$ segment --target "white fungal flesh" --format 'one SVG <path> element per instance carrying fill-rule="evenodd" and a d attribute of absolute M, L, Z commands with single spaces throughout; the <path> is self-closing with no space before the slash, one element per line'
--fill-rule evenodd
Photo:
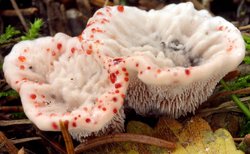
<path fill-rule="evenodd" d="M 171 4 L 160 10 L 152 10 L 148 12 L 132 7 L 108 7 L 98 10 L 90 20 L 87 27 L 83 33 L 83 37 L 93 42 L 97 40 L 101 40 L 102 44 L 96 47 L 100 54 L 110 58 L 122 57 L 126 67 L 130 74 L 130 83 L 127 96 L 128 104 L 140 114 L 146 115 L 153 111 L 160 114 L 166 114 L 174 117 L 178 117 L 194 110 L 210 96 L 216 84 L 224 75 L 237 67 L 243 59 L 245 52 L 244 42 L 239 31 L 229 22 L 220 17 L 212 17 L 207 11 L 203 10 L 199 11 L 195 10 L 192 3 L 182 3 L 180 4 Z"/>
<path fill-rule="evenodd" d="M 28 118 L 32 121 L 42 130 L 56 131 L 60 130 L 59 125 L 60 120 L 65 122 L 74 138 L 81 139 L 82 135 L 85 137 L 93 134 L 104 133 L 107 128 L 116 126 L 118 130 L 122 130 L 124 116 L 123 111 L 119 111 L 122 106 L 126 88 L 126 84 L 118 88 L 115 87 L 115 83 L 119 82 L 126 76 L 122 73 L 116 76 L 116 81 L 112 84 L 107 70 L 103 68 L 103 64 L 99 63 L 92 54 L 86 54 L 82 47 L 77 37 L 73 38 L 60 33 L 52 37 L 40 38 L 33 41 L 27 41 L 21 42 L 15 45 L 10 54 L 5 57 L 3 69 L 8 83 L 20 93 L 21 98 L 24 110 Z M 115 70 L 122 69 L 116 66 Z"/>

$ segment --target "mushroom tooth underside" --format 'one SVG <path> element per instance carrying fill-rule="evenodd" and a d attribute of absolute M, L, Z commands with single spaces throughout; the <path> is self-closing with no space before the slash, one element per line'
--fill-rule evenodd
<path fill-rule="evenodd" d="M 69 132 L 72 136 L 75 139 L 81 142 L 85 142 L 89 138 L 93 137 L 106 135 L 110 134 L 121 133 L 125 131 L 124 123 L 125 121 L 125 116 L 123 108 L 121 108 L 118 112 L 112 119 L 112 120 L 105 124 L 100 130 L 96 131 L 87 131 L 81 128 L 80 127 L 75 129 L 71 129 Z"/>
<path fill-rule="evenodd" d="M 188 113 L 194 113 L 198 106 L 204 102 L 212 94 L 214 89 L 218 82 L 223 76 L 218 75 L 210 78 L 205 81 L 197 81 L 185 86 L 179 85 L 178 84 L 170 86 L 163 86 L 147 85 L 137 78 L 132 78 L 128 90 L 126 97 L 128 107 L 132 108 L 139 114 L 145 116 L 158 116 L 163 115 L 175 118 L 179 118 L 180 116 L 184 116 Z"/>

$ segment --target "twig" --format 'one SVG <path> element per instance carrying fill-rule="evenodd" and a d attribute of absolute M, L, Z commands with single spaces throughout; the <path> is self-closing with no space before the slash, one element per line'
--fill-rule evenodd
<path fill-rule="evenodd" d="M 0 15 L 0 33 L 2 34 L 4 30 L 4 23 L 2 17 Z"/>
<path fill-rule="evenodd" d="M 224 97 L 234 94 L 249 94 L 250 92 L 250 87 L 242 89 L 231 91 L 226 91 L 220 92 L 216 94 L 211 96 L 207 101 L 208 102 L 213 102 L 215 100 L 221 98 L 219 97 Z"/>
<path fill-rule="evenodd" d="M 4 126 L 19 125 L 28 124 L 32 124 L 32 122 L 30 120 L 26 119 L 23 119 L 19 120 L 0 120 L 0 126 Z"/>
<path fill-rule="evenodd" d="M 39 137 L 28 137 L 28 138 L 14 139 L 10 141 L 14 144 L 18 144 L 27 142 L 40 140 L 43 138 Z"/>
<path fill-rule="evenodd" d="M 99 137 L 85 142 L 79 145 L 75 148 L 75 152 L 78 153 L 84 152 L 84 151 L 104 144 L 118 142 L 134 142 L 146 144 L 153 145 L 166 148 L 172 150 L 176 148 L 176 147 L 175 143 L 171 142 L 161 139 L 153 137 L 143 135 L 127 133 L 122 133 L 124 134 L 116 134 Z"/>
<path fill-rule="evenodd" d="M 6 148 L 9 154 L 17 154 L 18 153 L 18 149 L 15 147 L 13 143 L 9 141 L 7 137 L 5 136 L 3 132 L 0 131 L 0 143 L 4 145 Z"/>
<path fill-rule="evenodd" d="M 248 119 L 250 119 L 250 112 L 246 105 L 240 101 L 240 99 L 234 94 L 231 95 L 232 100 L 236 103 L 236 105 L 240 108 L 247 118 Z M 226 90 L 230 91 L 231 90 L 228 86 L 224 80 L 222 80 L 219 82 L 223 85 Z"/>
<path fill-rule="evenodd" d="M 109 1 L 110 0 L 105 0 L 103 8 L 104 7 L 106 7 L 108 5 Z"/>
<path fill-rule="evenodd" d="M 54 142 L 49 138 L 45 135 L 41 133 L 41 131 L 36 127 L 35 127 L 37 131 L 36 132 L 38 136 L 40 136 L 44 141 L 45 139 L 45 143 L 50 146 L 51 146 L 58 152 L 62 154 L 67 154 L 67 153 L 62 146 Z"/>
<path fill-rule="evenodd" d="M 30 7 L 30 8 L 19 9 L 22 15 L 27 16 L 29 16 L 34 14 L 39 11 L 38 10 L 38 9 L 34 7 Z M 0 14 L 3 16 L 8 16 L 8 17 L 12 16 L 16 16 L 17 14 L 15 10 L 0 10 Z"/>
<path fill-rule="evenodd" d="M 105 0 L 90 0 L 90 3 L 94 5 L 99 7 L 103 7 L 105 4 Z M 114 4 L 115 3 L 109 2 L 108 2 L 106 6 L 113 6 Z"/>
<path fill-rule="evenodd" d="M 201 116 L 202 117 L 206 117 L 212 114 L 217 113 L 232 111 L 238 112 L 242 112 L 243 111 L 239 109 L 233 101 L 228 101 L 223 103 L 217 107 L 211 108 L 207 108 L 200 110 L 199 110 L 197 115 Z M 240 98 L 240 102 L 241 100 L 242 102 L 250 100 L 250 97 L 243 97 L 245 98 Z"/>
<path fill-rule="evenodd" d="M 250 30 L 250 25 L 245 25 L 247 26 L 243 26 L 239 27 L 239 30 L 243 31 L 248 30 Z"/>
<path fill-rule="evenodd" d="M 0 111 L 3 112 L 23 112 L 23 107 L 21 106 L 0 106 Z"/>
<path fill-rule="evenodd" d="M 245 139 L 243 138 L 234 138 L 232 139 L 236 142 L 241 142 Z"/>
<path fill-rule="evenodd" d="M 28 31 L 28 27 L 22 14 L 18 7 L 18 6 L 15 0 L 10 0 L 12 4 L 12 5 L 16 12 L 24 28 L 27 33 Z"/>
<path fill-rule="evenodd" d="M 189 1 L 193 3 L 196 9 L 200 10 L 205 9 L 201 3 L 199 1 L 195 0 L 186 0 L 184 1 Z"/>
<path fill-rule="evenodd" d="M 73 143 L 70 135 L 67 128 L 66 127 L 64 122 L 60 121 L 59 124 L 60 122 L 60 126 L 64 140 L 66 146 L 67 154 L 75 154 Z"/>
<path fill-rule="evenodd" d="M 86 17 L 91 17 L 91 12 L 92 14 L 91 7 L 89 0 L 76 0 L 77 6 L 77 7 L 83 15 L 84 20 L 88 21 L 87 20 L 89 19 Z"/>

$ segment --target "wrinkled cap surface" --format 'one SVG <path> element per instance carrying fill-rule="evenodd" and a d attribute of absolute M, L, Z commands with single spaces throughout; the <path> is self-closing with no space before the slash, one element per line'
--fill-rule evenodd
<path fill-rule="evenodd" d="M 244 42 L 238 29 L 229 22 L 220 17 L 212 17 L 207 11 L 203 10 L 199 11 L 195 10 L 192 3 L 183 3 L 179 4 L 171 4 L 160 10 L 151 10 L 148 12 L 133 7 L 119 6 L 103 8 L 97 11 L 89 21 L 87 26 L 82 35 L 91 45 L 91 42 L 102 42 L 94 47 L 95 51 L 102 57 L 108 57 L 116 59 L 118 56 L 123 63 L 119 63 L 125 66 L 130 75 L 130 81 L 127 98 L 130 105 L 140 113 L 144 114 L 153 110 L 157 112 L 159 110 L 163 113 L 171 116 L 178 117 L 194 110 L 199 104 L 206 100 L 213 90 L 218 81 L 227 73 L 236 68 L 242 60 L 245 54 L 245 49 Z"/>
<path fill-rule="evenodd" d="M 16 90 L 20 93 L 20 95 L 25 113 L 29 119 L 35 123 L 41 130 L 57 131 L 60 130 L 59 125 L 60 120 L 66 123 L 70 132 L 78 139 L 78 134 L 86 136 L 104 129 L 111 123 L 112 119 L 116 119 L 117 124 L 123 125 L 124 116 L 123 111 L 119 111 L 122 106 L 126 87 L 125 83 L 117 88 L 117 84 L 125 77 L 125 73 L 121 73 L 115 77 L 115 81 L 110 79 L 110 74 L 107 70 L 103 68 L 103 64 L 93 56 L 87 53 L 83 50 L 79 41 L 82 38 L 70 37 L 62 33 L 58 33 L 53 37 L 40 38 L 33 41 L 24 41 L 19 43 L 14 46 L 10 54 L 5 57 L 3 68 L 7 82 Z M 116 72 L 122 68 L 115 67 Z"/>

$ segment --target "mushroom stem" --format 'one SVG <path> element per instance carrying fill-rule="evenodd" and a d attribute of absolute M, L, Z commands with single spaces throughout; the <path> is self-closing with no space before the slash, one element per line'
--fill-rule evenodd
<path fill-rule="evenodd" d="M 250 112 L 246 105 L 240 101 L 240 99 L 234 94 L 231 95 L 232 100 L 236 103 L 236 105 L 240 108 L 247 118 L 248 119 L 250 119 Z M 226 90 L 230 91 L 231 90 L 227 84 L 224 80 L 221 80 L 220 82 Z"/>
<path fill-rule="evenodd" d="M 126 141 L 141 143 L 146 144 L 153 145 L 166 148 L 172 150 L 176 148 L 176 147 L 175 143 L 161 139 L 153 137 L 138 134 L 124 133 L 122 134 L 117 134 L 109 135 L 93 139 L 79 145 L 75 148 L 75 153 L 80 153 L 84 151 L 92 148 L 98 146 L 109 143 L 120 142 L 128 142 Z"/>

